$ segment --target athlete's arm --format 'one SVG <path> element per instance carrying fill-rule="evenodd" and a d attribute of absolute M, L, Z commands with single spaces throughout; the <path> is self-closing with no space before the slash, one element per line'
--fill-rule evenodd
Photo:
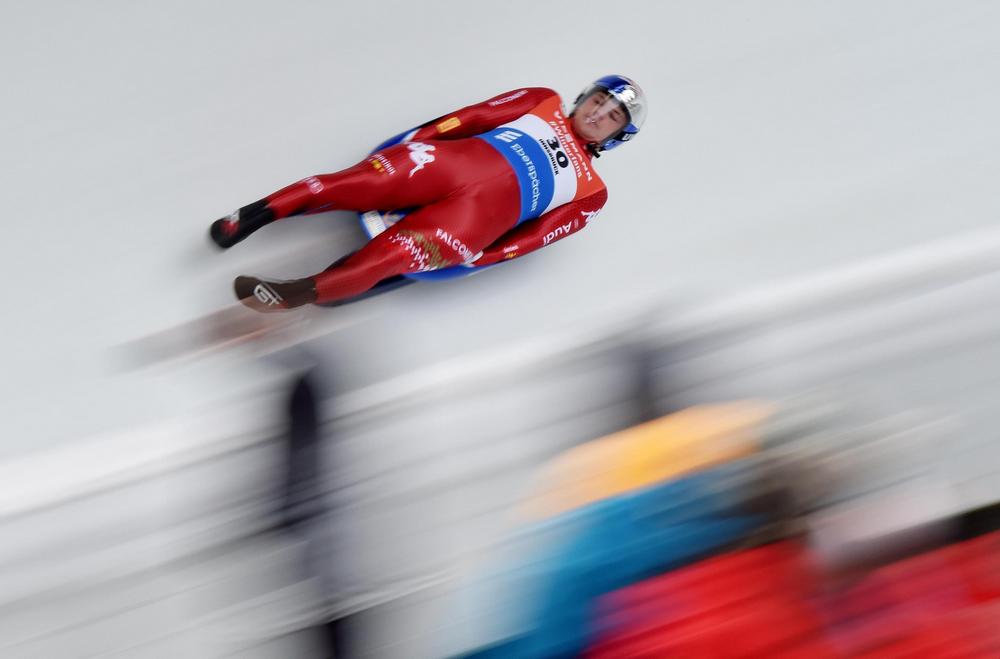
<path fill-rule="evenodd" d="M 459 139 L 474 136 L 488 131 L 525 114 L 544 100 L 556 94 L 553 90 L 546 88 L 521 88 L 504 93 L 477 104 L 468 106 L 425 123 L 403 138 L 405 142 L 438 139 Z"/>
<path fill-rule="evenodd" d="M 607 191 L 603 188 L 593 194 L 555 208 L 536 219 L 524 222 L 504 235 L 484 250 L 482 256 L 474 261 L 472 265 L 479 266 L 488 265 L 518 257 L 541 248 L 575 233 L 584 227 L 602 209 L 607 199 Z"/>

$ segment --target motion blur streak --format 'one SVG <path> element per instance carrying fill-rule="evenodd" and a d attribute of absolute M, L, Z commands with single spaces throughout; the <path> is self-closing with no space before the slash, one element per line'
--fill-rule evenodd
<path fill-rule="evenodd" d="M 0 133 L 5 229 L 0 255 L 5 295 L 0 482 L 0 658 L 52 658 L 589 657 L 1000 657 L 1000 473 L 1000 304 L 1000 121 L 1000 4 L 990 0 L 725 3 L 506 2 L 502 19 L 488 3 L 228 3 L 70 3 L 10 3 L 0 22 Z M 231 309 L 230 281 L 244 271 L 299 277 L 323 268 L 364 241 L 354 214 L 325 213 L 274 224 L 225 254 L 204 245 L 207 223 L 257 194 L 300 176 L 350 165 L 386 136 L 503 90 L 543 84 L 568 95 L 609 70 L 636 76 L 652 100 L 641 138 L 599 159 L 610 202 L 585 232 L 462 281 L 416 284 L 355 304 L 246 325 Z"/>

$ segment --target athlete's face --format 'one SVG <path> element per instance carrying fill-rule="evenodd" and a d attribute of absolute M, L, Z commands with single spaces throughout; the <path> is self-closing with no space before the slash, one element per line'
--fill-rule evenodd
<path fill-rule="evenodd" d="M 599 143 L 618 132 L 627 124 L 628 118 L 626 113 L 619 102 L 609 93 L 602 91 L 598 91 L 583 99 L 578 105 L 573 116 L 573 127 L 576 134 L 588 143 Z"/>

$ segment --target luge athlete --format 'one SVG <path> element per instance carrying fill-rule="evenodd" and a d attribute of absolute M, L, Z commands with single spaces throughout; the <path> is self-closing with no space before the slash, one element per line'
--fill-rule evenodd
<path fill-rule="evenodd" d="M 511 91 L 435 119 L 406 134 L 400 143 L 378 151 L 351 168 L 334 173 L 311 176 L 237 210 L 212 224 L 209 236 L 222 248 L 230 247 L 267 224 L 288 217 L 331 210 L 415 209 L 353 254 L 316 275 L 292 281 L 272 281 L 243 275 L 234 281 L 236 295 L 245 305 L 260 311 L 276 311 L 313 303 L 325 303 L 355 297 L 389 277 L 459 265 L 485 266 L 526 254 L 579 231 L 601 210 L 607 199 L 607 189 L 593 167 L 593 158 L 634 138 L 644 122 L 647 108 L 643 91 L 629 78 L 612 74 L 596 81 L 580 94 L 568 116 L 557 93 L 548 88 L 525 88 Z"/>

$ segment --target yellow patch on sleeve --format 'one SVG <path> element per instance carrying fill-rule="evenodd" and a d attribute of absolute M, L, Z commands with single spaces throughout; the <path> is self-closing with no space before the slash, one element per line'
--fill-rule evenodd
<path fill-rule="evenodd" d="M 436 128 L 439 133 L 443 133 L 454 129 L 461 126 L 461 122 L 458 117 L 453 116 L 437 124 Z"/>

